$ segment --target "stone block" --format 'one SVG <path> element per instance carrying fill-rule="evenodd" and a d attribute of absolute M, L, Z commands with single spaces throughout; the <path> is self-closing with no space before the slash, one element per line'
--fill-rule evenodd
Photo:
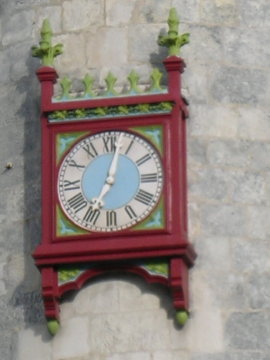
<path fill-rule="evenodd" d="M 258 173 L 250 173 L 246 171 L 235 171 L 232 176 L 232 200 L 239 203 L 246 204 L 261 204 L 265 203 L 266 195 L 266 188 L 267 184 L 264 176 Z"/>
<path fill-rule="evenodd" d="M 63 1 L 63 27 L 64 31 L 75 31 L 79 30 L 88 29 L 92 25 L 103 25 L 104 21 L 103 16 L 103 12 L 104 0 L 72 0 L 70 1 Z M 95 51 L 95 49 L 92 50 Z"/>
<path fill-rule="evenodd" d="M 184 96 L 191 105 L 196 104 L 206 104 L 208 100 L 208 94 L 206 90 L 208 87 L 208 65 L 192 63 L 192 59 L 184 57 L 186 58 L 186 67 L 184 72 L 182 75 L 182 91 Z M 187 121 L 193 121 L 191 119 Z M 183 52 L 185 49 L 183 47 Z"/>
<path fill-rule="evenodd" d="M 228 26 L 237 25 L 239 20 L 239 15 L 238 8 L 236 0 L 203 0 L 201 3 L 201 13 L 200 20 L 205 23 L 210 24 L 218 25 L 222 24 Z"/>
<path fill-rule="evenodd" d="M 97 352 L 101 354 L 108 354 L 130 352 L 134 352 L 160 350 L 168 348 L 169 344 L 169 338 L 168 325 L 166 319 L 168 314 L 163 310 L 157 311 L 141 311 L 119 312 L 116 314 L 100 314 L 91 319 L 90 326 L 91 330 L 90 339 L 90 347 L 92 352 Z"/>
<path fill-rule="evenodd" d="M 35 359 L 37 356 L 39 360 L 52 360 L 52 349 L 50 336 L 44 326 L 39 327 L 31 328 L 21 330 L 18 335 L 18 340 L 16 360 Z"/>
<path fill-rule="evenodd" d="M 114 354 L 107 356 L 106 356 L 105 360 L 152 360 L 149 353 L 141 352 L 137 352 L 131 353 L 127 352 L 127 353 Z"/>
<path fill-rule="evenodd" d="M 199 199 L 208 200 L 216 200 L 223 201 L 227 199 L 229 194 L 230 186 L 230 171 L 224 171 L 223 169 L 213 168 L 205 166 L 204 168 L 193 168 L 194 170 L 190 172 L 189 177 L 189 195 L 191 199 L 195 198 Z"/>
<path fill-rule="evenodd" d="M 27 39 L 31 38 L 32 26 L 34 19 L 34 11 L 28 10 L 12 14 L 11 17 L 4 19 L 2 27 L 2 45 L 6 46 L 23 41 L 27 40 Z"/>
<path fill-rule="evenodd" d="M 232 242 L 232 255 L 231 259 L 233 267 L 237 272 L 249 273 L 251 274 L 253 273 L 260 277 L 260 274 L 269 271 L 270 265 L 270 249 L 269 244 L 267 239 L 263 240 L 255 239 L 234 238 Z"/>
<path fill-rule="evenodd" d="M 10 78 L 10 60 L 8 55 L 8 51 L 1 50 L 0 53 L 0 66 L 3 71 L 2 70 L 0 81 L 1 84 L 6 84 L 9 82 Z M 5 89 L 5 93 L 7 91 L 6 87 Z M 0 124 L 1 124 L 3 120 L 1 120 Z M 1 97 L 2 95 L 2 94 L 0 95 Z"/>
<path fill-rule="evenodd" d="M 270 295 L 270 264 L 268 260 L 268 267 L 267 272 L 259 274 L 254 272 L 250 277 L 247 284 L 249 305 L 252 309 L 257 309 L 255 310 L 264 309 L 270 309 L 270 301 L 269 303 Z"/>
<path fill-rule="evenodd" d="M 230 240 L 226 237 L 210 237 L 202 238 L 198 237 L 195 241 L 195 246 L 198 257 L 196 261 L 196 267 L 205 271 L 229 272 L 231 269 L 231 263 L 230 259 L 231 255 L 231 251 Z"/>
<path fill-rule="evenodd" d="M 127 282 L 122 282 L 118 284 L 119 298 L 119 303 L 121 311 L 137 311 L 154 310 L 159 309 L 162 297 L 166 297 L 167 291 L 162 287 L 158 288 L 145 282 L 145 280 L 137 277 L 127 276 Z"/>
<path fill-rule="evenodd" d="M 133 63 L 137 64 L 144 63 L 148 63 L 157 64 L 160 66 L 161 61 L 167 56 L 167 49 L 159 47 L 157 43 L 158 36 L 160 29 L 160 25 L 147 24 L 143 25 L 139 24 L 129 26 L 128 35 L 128 45 L 129 47 L 128 52 L 129 60 Z"/>
<path fill-rule="evenodd" d="M 87 317 L 74 317 L 68 320 L 63 321 L 62 325 L 59 331 L 52 341 L 52 346 L 54 359 L 69 359 L 73 357 L 78 357 L 83 356 L 88 354 L 90 350 L 88 339 L 89 333 L 89 321 Z M 93 331 L 93 329 L 90 330 Z"/>
<path fill-rule="evenodd" d="M 189 131 L 190 135 L 195 136 L 205 137 L 222 138 L 235 138 L 237 131 L 237 123 L 235 120 L 237 116 L 235 109 L 228 107 L 221 106 L 215 105 L 211 106 L 201 105 L 190 105 L 190 116 Z"/>
<path fill-rule="evenodd" d="M 84 34 L 82 33 L 75 34 L 64 35 L 54 36 L 55 43 L 62 43 L 64 51 L 63 54 L 55 59 L 56 68 L 62 69 L 61 73 L 61 77 L 67 74 L 70 78 L 75 71 L 77 78 L 80 74 L 80 70 L 85 69 L 86 58 L 85 51 L 86 44 Z"/>
<path fill-rule="evenodd" d="M 215 166 L 226 166 L 238 168 L 245 168 L 250 167 L 253 159 L 254 155 L 251 149 L 252 145 L 249 141 L 241 140 L 237 141 L 228 139 L 224 140 L 220 139 L 218 140 L 213 140 L 208 143 L 207 150 L 207 156 L 209 163 Z M 258 161 L 253 161 L 256 163 Z"/>
<path fill-rule="evenodd" d="M 158 351 L 153 353 L 153 360 L 187 360 L 189 359 L 188 354 L 187 352 L 181 351 L 172 351 L 168 349 L 167 351 Z"/>
<path fill-rule="evenodd" d="M 270 5 L 268 0 L 260 0 L 259 2 L 256 0 L 239 0 L 238 3 L 239 3 L 240 17 L 241 21 L 246 27 L 259 28 L 264 28 L 270 26 Z"/>
<path fill-rule="evenodd" d="M 210 89 L 210 93 L 213 99 L 213 100 L 226 104 L 230 103 L 256 105 L 256 104 L 265 102 L 265 93 L 268 89 L 268 80 L 266 74 L 261 70 L 244 68 L 224 67 L 220 67 L 219 69 L 213 70 L 209 77 Z"/>
<path fill-rule="evenodd" d="M 270 214 L 269 207 L 265 206 L 249 206 L 247 209 L 247 215 L 248 231 L 249 237 L 253 238 L 258 239 L 266 240 L 269 239 L 270 233 Z"/>
<path fill-rule="evenodd" d="M 169 13 L 170 8 L 172 3 L 168 0 L 138 0 L 136 3 L 136 7 L 134 8 L 133 17 L 133 22 L 137 24 L 140 23 L 165 23 L 167 20 Z"/>
<path fill-rule="evenodd" d="M 193 66 L 206 66 L 206 72 L 208 68 L 208 78 L 209 78 L 209 72 L 213 72 L 213 64 L 215 64 L 224 61 L 223 48 L 223 32 L 220 26 L 213 26 L 209 27 L 204 25 L 190 24 L 186 24 L 181 27 L 181 33 L 190 32 L 190 43 L 184 46 L 181 50 L 181 56 L 183 57 L 190 68 L 193 68 Z M 211 52 L 211 56 L 209 55 Z"/>
<path fill-rule="evenodd" d="M 111 26 L 120 26 L 127 25 L 132 23 L 132 18 L 134 10 L 137 5 L 138 2 L 135 0 L 129 0 L 128 2 L 125 0 L 107 0 L 106 3 L 106 25 Z"/>
<path fill-rule="evenodd" d="M 224 31 L 224 38 L 223 42 L 224 46 L 224 56 L 229 63 L 240 66 L 244 65 L 246 67 L 268 68 L 270 52 L 269 47 L 265 46 L 268 40 L 269 36 L 269 30 L 267 27 L 258 29 L 242 27 L 241 28 L 237 28 L 226 28 Z"/>
<path fill-rule="evenodd" d="M 270 124 L 267 112 L 261 108 L 256 108 L 240 107 L 237 109 L 238 119 L 238 136 L 243 139 L 254 141 L 270 141 Z M 260 102 L 263 103 L 263 101 Z"/>
<path fill-rule="evenodd" d="M 199 21 L 200 11 L 200 0 L 172 0 L 172 7 L 175 7 L 177 11 L 180 18 L 180 22 L 183 21 L 193 23 L 193 22 L 197 22 Z M 181 22 L 180 25 L 181 27 Z"/>
<path fill-rule="evenodd" d="M 112 278 L 106 280 L 105 281 L 103 277 L 102 280 L 95 280 L 86 287 L 80 290 L 76 296 L 73 303 L 74 308 L 77 314 L 86 314 L 90 315 L 100 313 L 110 313 L 119 311 L 118 288 L 119 283 L 117 280 L 113 280 Z"/>
<path fill-rule="evenodd" d="M 247 223 L 249 220 L 246 215 L 245 209 L 241 206 L 235 205 L 235 206 L 227 204 L 206 204 L 201 206 L 202 232 L 202 234 L 208 235 L 223 236 L 243 236 L 247 234 Z"/>
<path fill-rule="evenodd" d="M 60 33 L 62 29 L 62 21 L 60 21 L 60 20 L 62 16 L 62 10 L 61 6 L 45 6 L 47 7 L 38 8 L 36 13 L 36 17 L 35 26 L 33 29 L 34 35 L 36 33 L 35 38 L 39 39 L 40 34 L 40 30 L 44 19 L 49 19 L 50 23 L 53 33 L 54 34 Z M 54 44 L 54 40 L 53 38 L 53 42 Z"/>
<path fill-rule="evenodd" d="M 127 56 L 128 48 L 127 30 L 124 28 L 100 28 L 98 32 L 94 35 L 90 33 L 86 33 L 87 43 L 86 51 L 87 61 L 87 66 L 90 68 L 106 66 L 110 68 L 110 67 L 115 66 L 121 67 L 121 65 L 127 64 L 128 60 Z"/>
<path fill-rule="evenodd" d="M 225 329 L 225 334 L 228 345 L 231 349 L 248 350 L 256 350 L 265 351 L 270 349 L 270 330 L 269 325 L 270 317 L 269 313 L 265 312 L 258 311 L 256 312 L 236 312 L 231 314 L 227 321 Z"/>

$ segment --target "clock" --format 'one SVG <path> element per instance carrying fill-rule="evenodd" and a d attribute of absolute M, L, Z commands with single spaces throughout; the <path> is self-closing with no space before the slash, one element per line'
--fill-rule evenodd
<path fill-rule="evenodd" d="M 121 231 L 132 227 L 148 217 L 159 202 L 163 187 L 164 175 L 160 154 L 153 144 L 143 137 L 131 132 L 115 130 L 99 132 L 85 137 L 74 145 L 68 152 L 64 158 L 59 169 L 57 185 L 59 203 L 68 219 L 79 227 L 94 232 L 108 232 Z"/>
<path fill-rule="evenodd" d="M 110 72 L 105 79 L 106 89 L 92 90 L 94 80 L 88 73 L 82 81 L 85 90 L 77 94 L 71 91 L 71 82 L 66 76 L 61 80 L 62 94 L 54 95 L 54 88 L 58 75 L 53 66 L 53 58 L 63 50 L 60 44 L 53 46 L 51 42 L 51 31 L 47 21 L 43 22 L 41 47 L 33 47 L 33 55 L 41 57 L 43 66 L 36 71 L 41 85 L 42 183 L 42 239 L 32 255 L 40 271 L 45 312 L 50 332 L 54 334 L 59 326 L 59 302 L 66 292 L 79 289 L 89 280 L 108 272 L 127 271 L 143 277 L 147 282 L 163 284 L 170 289 L 177 320 L 182 326 L 187 318 L 188 307 L 188 269 L 193 265 L 196 255 L 188 239 L 186 159 L 186 127 L 185 120 L 188 114 L 185 100 L 181 94 L 181 75 L 186 65 L 176 52 L 188 40 L 188 34 L 178 35 L 178 21 L 175 9 L 171 9 L 168 23 L 170 29 L 167 36 L 159 36 L 159 45 L 169 46 L 169 55 L 163 62 L 167 75 L 167 87 L 161 86 L 160 82 L 162 74 L 157 68 L 150 75 L 150 86 L 143 89 L 138 84 L 139 77 L 134 70 L 128 76 L 129 85 L 120 93 L 114 89 L 116 79 Z"/>

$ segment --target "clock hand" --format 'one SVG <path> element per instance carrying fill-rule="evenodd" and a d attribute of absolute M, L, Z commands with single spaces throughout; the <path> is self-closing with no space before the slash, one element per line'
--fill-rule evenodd
<path fill-rule="evenodd" d="M 108 175 L 98 197 L 92 199 L 93 207 L 92 205 L 93 210 L 96 210 L 104 206 L 103 198 L 107 193 L 110 189 L 111 187 L 114 183 L 118 160 L 119 156 L 119 152 L 122 145 L 121 141 L 123 136 L 123 133 L 121 133 L 118 139 L 115 144 L 115 150 L 112 161 L 110 167 L 108 171 Z"/>

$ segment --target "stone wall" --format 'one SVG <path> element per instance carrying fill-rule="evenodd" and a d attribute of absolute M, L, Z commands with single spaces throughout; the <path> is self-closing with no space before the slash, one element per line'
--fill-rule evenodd
<path fill-rule="evenodd" d="M 257 360 L 268 360 L 270 351 L 270 159 L 270 130 L 269 107 L 270 76 L 269 57 L 270 4 L 268 0 L 1 0 L 0 5 L 0 85 L 0 224 L 1 228 L 0 239 L 0 353 L 3 360 Z M 42 20 L 48 16 L 56 35 L 53 41 L 64 43 L 64 54 L 56 60 L 56 68 L 61 76 L 68 74 L 72 79 L 80 79 L 87 71 L 94 75 L 98 86 L 103 87 L 104 76 L 110 70 L 117 75 L 120 86 L 131 69 L 137 70 L 145 84 L 152 66 L 159 66 L 167 52 L 158 48 L 156 40 L 161 29 L 165 28 L 169 9 L 172 5 L 177 8 L 182 21 L 180 32 L 191 32 L 191 43 L 183 48 L 182 55 L 188 65 L 184 74 L 184 93 L 190 103 L 190 117 L 188 121 L 188 149 L 190 238 L 199 256 L 190 276 L 191 304 L 191 318 L 182 330 L 175 325 L 169 293 L 163 287 L 146 285 L 142 279 L 128 275 L 109 276 L 92 282 L 77 294 L 72 294 L 63 301 L 61 315 L 62 329 L 53 339 L 47 333 L 40 294 L 40 279 L 30 254 L 40 240 L 40 170 L 39 85 L 34 73 L 39 66 L 39 60 L 31 58 L 30 47 L 39 42 L 39 32 Z M 5 169 L 8 162 L 13 164 L 12 169 Z M 80 88 L 80 83 L 74 80 L 74 87 Z"/>

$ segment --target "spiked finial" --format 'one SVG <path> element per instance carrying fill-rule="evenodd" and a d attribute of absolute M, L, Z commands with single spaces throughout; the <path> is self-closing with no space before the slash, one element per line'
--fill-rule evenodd
<path fill-rule="evenodd" d="M 41 40 L 39 43 L 40 47 L 34 46 L 32 48 L 32 56 L 35 57 L 39 57 L 41 60 L 43 66 L 53 66 L 54 58 L 59 55 L 63 52 L 63 48 L 62 50 L 63 45 L 62 44 L 58 44 L 54 46 L 52 46 L 52 32 L 50 24 L 48 19 L 45 19 L 43 22 L 40 34 L 41 34 Z"/>
<path fill-rule="evenodd" d="M 166 46 L 169 50 L 169 56 L 179 56 L 180 50 L 180 48 L 189 42 L 189 33 L 185 33 L 181 35 L 178 35 L 179 18 L 178 17 L 177 12 L 175 8 L 171 8 L 170 10 L 169 17 L 167 22 L 169 26 L 169 30 L 167 35 L 160 35 L 158 40 L 158 44 L 161 46 Z"/>

